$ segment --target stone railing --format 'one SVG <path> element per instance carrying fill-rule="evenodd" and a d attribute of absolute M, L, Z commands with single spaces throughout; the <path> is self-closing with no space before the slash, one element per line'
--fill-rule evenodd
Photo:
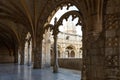
<path fill-rule="evenodd" d="M 66 68 L 70 69 L 81 70 L 82 66 L 82 59 L 80 58 L 60 58 L 58 59 L 59 67 Z M 54 60 L 51 61 L 52 63 L 51 65 L 53 65 L 53 61 Z"/>

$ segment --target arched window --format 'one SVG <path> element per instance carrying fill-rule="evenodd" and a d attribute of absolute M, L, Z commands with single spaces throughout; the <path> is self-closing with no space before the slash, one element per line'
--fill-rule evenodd
<path fill-rule="evenodd" d="M 72 49 L 71 53 L 71 57 L 75 57 L 75 53 Z"/>
<path fill-rule="evenodd" d="M 66 49 L 68 58 L 75 57 L 75 55 L 74 48 L 72 46 L 68 46 Z"/>

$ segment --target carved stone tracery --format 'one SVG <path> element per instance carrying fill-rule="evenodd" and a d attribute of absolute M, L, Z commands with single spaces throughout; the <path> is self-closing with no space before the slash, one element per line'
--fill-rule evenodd
<path fill-rule="evenodd" d="M 120 28 L 118 27 L 119 25 L 120 20 L 118 19 L 120 18 L 119 14 L 113 13 L 115 14 L 106 14 L 105 17 L 105 29 L 106 27 L 105 35 L 106 33 L 105 37 L 106 35 L 105 44 L 106 48 L 105 49 L 105 64 L 104 62 L 105 66 L 105 79 L 119 80 L 120 78 L 118 76 L 120 71 L 119 58 L 119 35 L 117 34 L 117 30 Z"/>

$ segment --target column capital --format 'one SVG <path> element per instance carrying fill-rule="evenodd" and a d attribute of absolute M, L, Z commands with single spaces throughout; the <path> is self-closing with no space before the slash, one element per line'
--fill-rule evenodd
<path fill-rule="evenodd" d="M 59 29 L 57 23 L 57 18 L 55 16 L 54 21 L 54 25 L 52 29 L 53 29 L 53 35 L 56 36 L 58 35 L 59 31 Z"/>

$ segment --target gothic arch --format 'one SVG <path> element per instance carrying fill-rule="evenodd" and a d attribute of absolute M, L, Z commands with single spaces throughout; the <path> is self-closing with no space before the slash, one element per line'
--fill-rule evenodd
<path fill-rule="evenodd" d="M 70 45 L 65 48 L 68 55 L 68 57 L 75 57 L 75 52 L 76 54 L 75 50 L 76 52 L 75 46 L 71 45 Z"/>
<path fill-rule="evenodd" d="M 70 45 L 66 45 L 66 48 L 69 47 L 73 48 L 73 50 L 76 50 L 76 47 L 75 46 L 71 44 L 72 45 L 68 44 Z"/>
<path fill-rule="evenodd" d="M 81 16 L 82 14 L 78 11 L 73 10 L 73 11 L 66 12 L 66 13 L 62 15 L 60 19 L 58 20 L 57 25 L 58 26 L 62 25 L 62 22 L 65 18 L 67 20 L 71 14 L 72 17 L 72 21 L 73 20 L 78 17 L 79 19 L 77 24 L 75 25 L 82 25 L 81 21 L 83 21 L 83 18 Z"/>
<path fill-rule="evenodd" d="M 58 44 L 57 47 L 60 51 L 61 52 L 62 52 L 62 48 L 60 44 Z M 51 48 L 53 48 L 53 45 L 55 44 L 51 44 Z"/>
<path fill-rule="evenodd" d="M 67 6 L 67 9 L 72 6 L 75 6 L 78 10 L 81 17 L 83 17 L 82 13 L 80 12 L 80 8 L 78 7 L 80 7 L 77 3 L 77 1 L 70 1 L 72 0 L 64 1 L 65 0 L 62 1 L 58 2 L 60 1 L 57 2 L 56 0 L 56 6 L 55 4 L 54 9 L 48 17 L 48 18 L 44 26 L 45 27 L 48 23 L 49 25 L 50 20 L 52 19 L 54 15 L 58 10 L 59 9 L 61 8 L 62 10 L 62 7 Z M 82 20 L 82 22 L 83 22 L 83 21 Z"/>
<path fill-rule="evenodd" d="M 80 6 L 77 2 L 77 0 L 68 0 L 66 1 L 62 0 L 58 2 L 56 0 L 56 3 L 55 8 L 56 6 L 55 11 L 60 7 L 61 9 L 63 6 L 67 6 L 67 10 L 70 6 L 76 6 L 79 10 L 80 12 Z"/>

